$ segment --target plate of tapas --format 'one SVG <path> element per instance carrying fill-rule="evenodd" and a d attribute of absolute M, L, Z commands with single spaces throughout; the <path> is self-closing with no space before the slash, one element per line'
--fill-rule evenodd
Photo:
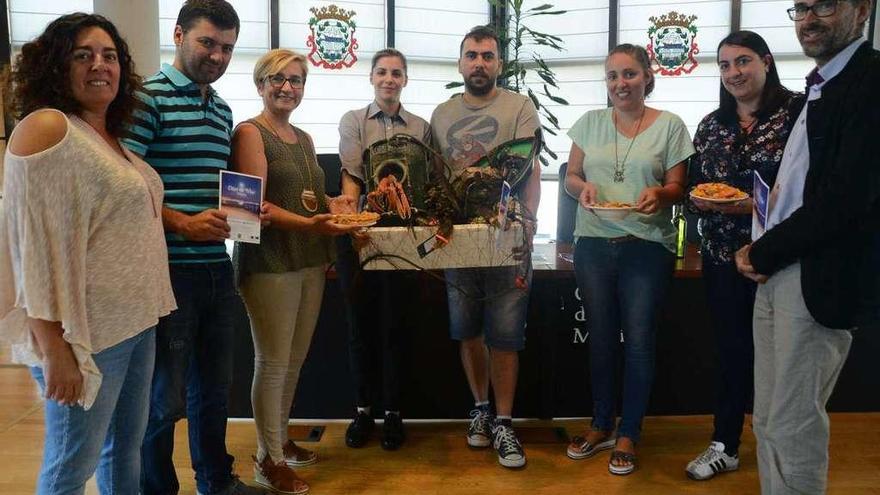
<path fill-rule="evenodd" d="M 737 188 L 721 183 L 704 183 L 696 186 L 690 193 L 690 197 L 703 201 L 715 203 L 733 203 L 745 200 L 750 196 L 747 193 Z"/>
<path fill-rule="evenodd" d="M 600 218 L 608 220 L 618 220 L 622 219 L 631 213 L 636 207 L 630 203 L 614 201 L 606 201 L 604 202 L 598 202 L 590 205 L 586 208 Z"/>
<path fill-rule="evenodd" d="M 381 216 L 377 213 L 368 211 L 364 211 L 357 213 L 333 214 L 333 223 L 343 226 L 368 227 L 376 224 Z"/>

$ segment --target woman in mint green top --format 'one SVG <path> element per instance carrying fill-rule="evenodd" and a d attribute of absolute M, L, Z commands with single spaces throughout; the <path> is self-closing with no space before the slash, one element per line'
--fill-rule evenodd
<path fill-rule="evenodd" d="M 645 106 L 644 99 L 654 88 L 654 79 L 645 48 L 624 43 L 613 49 L 606 59 L 606 85 L 612 108 L 586 112 L 568 132 L 573 141 L 565 181 L 566 191 L 579 202 L 576 223 L 575 274 L 584 302 L 590 333 L 591 384 L 594 407 L 592 425 L 583 436 L 575 437 L 567 450 L 567 455 L 575 460 L 590 457 L 600 450 L 613 448 L 608 467 L 611 474 L 624 475 L 633 472 L 637 465 L 635 446 L 639 439 L 653 378 L 656 318 L 673 271 L 675 230 L 671 222 L 671 206 L 683 199 L 686 177 L 685 161 L 695 152 L 687 128 L 677 115 Z M 625 365 L 621 419 L 615 428 L 616 380 L 616 354 L 620 351 L 620 330 L 624 336 L 623 348 Z M 620 219 L 602 219 L 590 209 L 592 205 L 611 201 L 631 204 L 635 210 Z"/>
<path fill-rule="evenodd" d="M 637 119 L 632 125 L 621 124 L 627 118 L 623 117 L 615 128 L 616 112 L 614 107 L 587 112 L 572 127 L 568 134 L 573 142 L 566 182 L 568 192 L 577 191 L 577 181 L 589 187 L 581 187 L 574 237 L 591 237 L 614 238 L 630 235 L 642 239 L 660 243 L 674 253 L 676 232 L 671 222 L 671 204 L 679 199 L 683 191 L 677 191 L 684 183 L 684 176 L 675 181 L 676 175 L 684 173 L 685 168 L 682 162 L 695 152 L 686 126 L 678 116 L 669 112 L 650 109 L 642 105 L 645 113 L 640 126 Z M 585 208 L 591 203 L 610 201 L 628 203 L 641 208 L 620 220 L 604 220 Z M 614 180 L 615 153 L 620 166 L 616 169 L 623 179 L 619 182 Z M 640 127 L 638 134 L 632 139 L 626 136 L 636 127 Z M 580 161 L 583 167 L 575 167 Z"/>

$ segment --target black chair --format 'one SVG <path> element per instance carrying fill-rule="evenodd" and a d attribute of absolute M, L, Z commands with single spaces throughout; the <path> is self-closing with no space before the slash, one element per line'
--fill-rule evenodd
<path fill-rule="evenodd" d="M 566 193 L 564 185 L 567 166 L 567 162 L 561 165 L 559 169 L 558 183 L 557 218 L 556 240 L 560 243 L 572 243 L 574 239 L 573 232 L 574 232 L 577 206 L 577 201 Z"/>
<path fill-rule="evenodd" d="M 317 154 L 319 166 L 323 169 L 325 176 L 325 188 L 326 194 L 332 197 L 340 194 L 341 190 L 341 162 L 337 153 L 331 153 L 327 154 Z"/>

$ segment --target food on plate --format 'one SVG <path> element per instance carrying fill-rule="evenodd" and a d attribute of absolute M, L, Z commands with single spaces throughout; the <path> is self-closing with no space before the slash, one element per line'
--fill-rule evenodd
<path fill-rule="evenodd" d="M 721 183 L 706 183 L 697 185 L 692 191 L 691 195 L 699 199 L 720 200 L 738 200 L 747 198 L 748 194 L 737 188 Z"/>
<path fill-rule="evenodd" d="M 359 213 L 355 213 L 333 214 L 333 222 L 340 225 L 370 225 L 376 223 L 380 216 L 378 213 L 367 211 L 363 211 Z"/>
<path fill-rule="evenodd" d="M 624 202 L 614 201 L 607 201 L 603 202 L 598 202 L 589 206 L 596 208 L 635 208 L 632 204 Z"/>

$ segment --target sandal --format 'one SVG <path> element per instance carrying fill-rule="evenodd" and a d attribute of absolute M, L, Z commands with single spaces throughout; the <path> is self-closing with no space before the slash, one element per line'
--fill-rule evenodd
<path fill-rule="evenodd" d="M 633 453 L 616 450 L 613 450 L 610 457 L 608 467 L 610 473 L 617 475 L 627 475 L 635 471 L 637 464 L 637 455 Z M 626 464 L 620 465 L 615 464 L 615 461 L 622 461 Z"/>
<path fill-rule="evenodd" d="M 591 457 L 600 451 L 606 450 L 612 448 L 615 444 L 616 440 L 609 434 L 609 439 L 595 443 L 590 443 L 585 436 L 577 436 L 573 438 L 567 449 L 566 454 L 570 459 L 577 460 L 585 459 Z"/>

